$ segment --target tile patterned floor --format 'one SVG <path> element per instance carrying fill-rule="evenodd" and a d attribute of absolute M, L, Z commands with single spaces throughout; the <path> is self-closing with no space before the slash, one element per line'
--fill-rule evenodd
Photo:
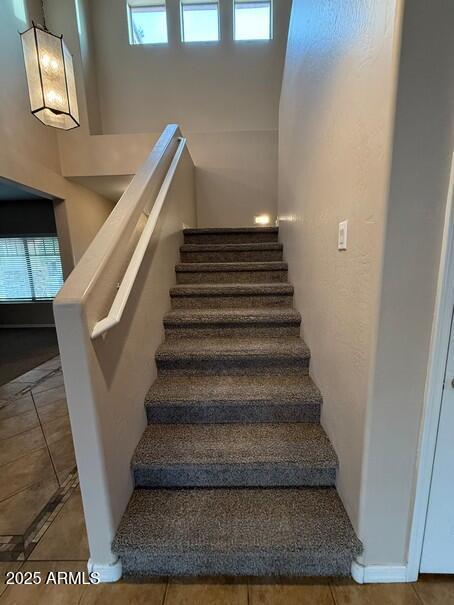
<path fill-rule="evenodd" d="M 147 583 L 121 582 L 111 585 L 67 585 L 5 586 L 5 574 L 9 571 L 40 572 L 44 578 L 51 571 L 86 572 L 88 548 L 81 499 L 75 465 L 61 374 L 57 360 L 53 360 L 0 389 L 0 558 L 6 556 L 17 560 L 0 561 L 0 605 L 121 605 L 126 604 L 149 605 L 454 605 L 454 576 L 423 576 L 417 584 L 359 585 L 350 580 L 314 579 L 157 578 Z"/>
<path fill-rule="evenodd" d="M 43 527 L 47 527 L 48 519 L 71 494 L 77 485 L 76 466 L 60 361 L 56 357 L 0 387 L 0 561 L 24 560 L 30 555 L 37 544 Z"/>

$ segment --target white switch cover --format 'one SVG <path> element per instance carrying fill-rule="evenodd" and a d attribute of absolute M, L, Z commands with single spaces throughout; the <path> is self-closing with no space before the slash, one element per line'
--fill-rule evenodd
<path fill-rule="evenodd" d="M 348 224 L 348 220 L 346 220 L 339 223 L 338 240 L 338 250 L 346 250 L 347 248 L 347 242 Z"/>

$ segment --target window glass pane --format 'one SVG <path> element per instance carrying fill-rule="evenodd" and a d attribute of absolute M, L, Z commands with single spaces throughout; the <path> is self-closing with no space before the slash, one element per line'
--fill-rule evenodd
<path fill-rule="evenodd" d="M 63 283 L 63 279 L 58 241 L 57 237 L 44 237 L 0 238 L 0 301 L 23 300 L 49 300 L 55 297 Z"/>
<path fill-rule="evenodd" d="M 153 44 L 168 43 L 166 9 L 165 5 L 158 6 L 142 7 L 130 7 L 131 28 L 132 44 Z"/>
<path fill-rule="evenodd" d="M 192 3 L 190 4 L 182 3 L 182 38 L 184 42 L 206 42 L 219 40 L 219 28 L 218 3 Z"/>
<path fill-rule="evenodd" d="M 235 2 L 234 30 L 235 34 L 234 36 L 235 40 L 266 40 L 271 38 L 271 2 L 267 1 L 260 1 L 254 2 Z"/>
<path fill-rule="evenodd" d="M 19 238 L 0 238 L 0 301 L 13 300 L 32 300 L 32 291 L 28 273 L 24 244 L 23 240 Z"/>
<path fill-rule="evenodd" d="M 33 284 L 36 299 L 47 299 L 54 298 L 63 284 L 63 279 L 59 249 L 58 238 L 27 238 L 26 244 L 28 248 L 29 258 Z"/>

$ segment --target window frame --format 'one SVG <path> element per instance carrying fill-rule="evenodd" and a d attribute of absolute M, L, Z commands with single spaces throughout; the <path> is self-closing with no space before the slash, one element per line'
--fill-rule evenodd
<path fill-rule="evenodd" d="M 269 37 L 267 38 L 236 39 L 236 9 L 237 5 L 242 4 L 236 0 L 232 0 L 233 6 L 233 16 L 232 23 L 233 33 L 232 31 L 233 38 L 233 42 L 241 44 L 246 43 L 246 44 L 257 43 L 262 44 L 270 42 L 274 39 L 274 0 L 247 0 L 252 4 L 257 4 L 265 2 L 269 3 L 270 8 L 269 31 Z"/>
<path fill-rule="evenodd" d="M 169 35 L 166 0 L 162 0 L 159 4 L 152 4 L 140 6 L 135 7 L 130 5 L 128 0 L 126 0 L 127 14 L 128 27 L 129 43 L 130 46 L 155 46 L 160 47 L 169 44 Z M 142 12 L 146 12 L 146 9 L 153 9 L 161 8 L 163 7 L 164 9 L 166 25 L 166 42 L 135 42 L 135 37 L 133 23 L 133 13 L 134 9 L 142 9 Z"/>
<path fill-rule="evenodd" d="M 180 6 L 180 39 L 183 44 L 195 45 L 199 44 L 203 45 L 207 45 L 218 44 L 221 40 L 221 23 L 220 4 L 219 0 L 200 0 L 200 2 L 190 3 L 186 3 L 182 0 L 179 0 Z M 184 7 L 185 3 L 188 6 L 207 5 L 216 5 L 217 21 L 217 40 L 185 40 L 184 21 Z"/>
<path fill-rule="evenodd" d="M 37 285 L 34 280 L 33 269 L 30 258 L 31 257 L 28 240 L 49 238 L 57 241 L 58 249 L 58 256 L 60 261 L 60 265 L 62 281 L 59 289 L 63 286 L 64 282 L 63 267 L 61 261 L 61 252 L 58 234 L 53 233 L 27 234 L 1 235 L 0 240 L 11 239 L 18 240 L 22 240 L 24 251 L 24 257 L 27 270 L 27 278 L 31 296 L 26 298 L 14 298 L 0 299 L 0 305 L 5 304 L 48 303 L 53 301 L 58 292 L 58 290 L 54 296 L 46 297 L 37 297 L 36 294 Z"/>

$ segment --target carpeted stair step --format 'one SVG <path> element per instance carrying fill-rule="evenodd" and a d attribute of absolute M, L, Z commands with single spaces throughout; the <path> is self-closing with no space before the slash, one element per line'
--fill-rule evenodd
<path fill-rule="evenodd" d="M 322 427 L 317 424 L 294 423 L 290 424 L 257 424 L 157 424 L 148 426 L 137 447 L 132 462 L 133 473 L 136 487 L 164 487 L 168 488 L 211 487 L 284 487 L 307 486 L 335 486 L 338 461 L 335 453 Z"/>
<path fill-rule="evenodd" d="M 114 553 L 121 557 L 124 575 L 138 576 L 198 576 L 202 575 L 263 576 L 279 575 L 298 576 L 334 576 L 349 575 L 352 561 L 363 549 L 356 536 L 335 488 L 286 488 L 260 489 L 217 488 L 213 489 L 135 489 L 119 527 L 112 546 Z"/>
<path fill-rule="evenodd" d="M 146 397 L 145 404 L 148 421 L 154 423 L 190 423 L 287 422 L 319 422 L 322 399 L 321 393 L 308 375 L 294 374 L 267 375 L 262 374 L 257 376 L 252 375 L 240 376 L 236 375 L 180 376 L 159 376 L 150 389 Z"/>
<path fill-rule="evenodd" d="M 300 332 L 301 316 L 294 308 L 256 308 L 240 309 L 236 308 L 173 310 L 166 314 L 163 321 L 167 337 L 199 338 L 203 336 L 264 337 L 274 337 L 299 336 Z"/>
<path fill-rule="evenodd" d="M 309 350 L 301 338 L 208 338 L 168 339 L 158 347 L 155 358 L 158 370 L 162 373 L 185 374 L 260 374 L 264 373 L 273 374 L 280 374 L 288 371 L 307 373 L 310 356 Z"/>
<path fill-rule="evenodd" d="M 278 227 L 247 227 L 245 228 L 216 228 L 184 229 L 184 244 L 206 244 L 213 243 L 217 244 L 232 243 L 251 243 L 274 242 L 278 241 Z"/>
<path fill-rule="evenodd" d="M 246 284 L 231 283 L 233 284 L 195 284 L 177 285 L 171 288 L 170 292 L 172 308 L 215 308 L 226 307 L 230 308 L 263 307 L 282 307 L 292 306 L 294 287 L 287 283 L 266 283 Z"/>
<path fill-rule="evenodd" d="M 185 244 L 180 249 L 181 261 L 185 263 L 190 262 L 250 262 L 283 261 L 283 245 L 277 242 L 265 242 L 263 243 L 214 244 Z"/>
<path fill-rule="evenodd" d="M 287 282 L 287 272 L 288 268 L 287 263 L 275 261 L 267 262 L 205 263 L 180 263 L 175 266 L 176 276 L 176 280 L 178 284 L 196 283 L 247 283 L 280 282 Z"/>

